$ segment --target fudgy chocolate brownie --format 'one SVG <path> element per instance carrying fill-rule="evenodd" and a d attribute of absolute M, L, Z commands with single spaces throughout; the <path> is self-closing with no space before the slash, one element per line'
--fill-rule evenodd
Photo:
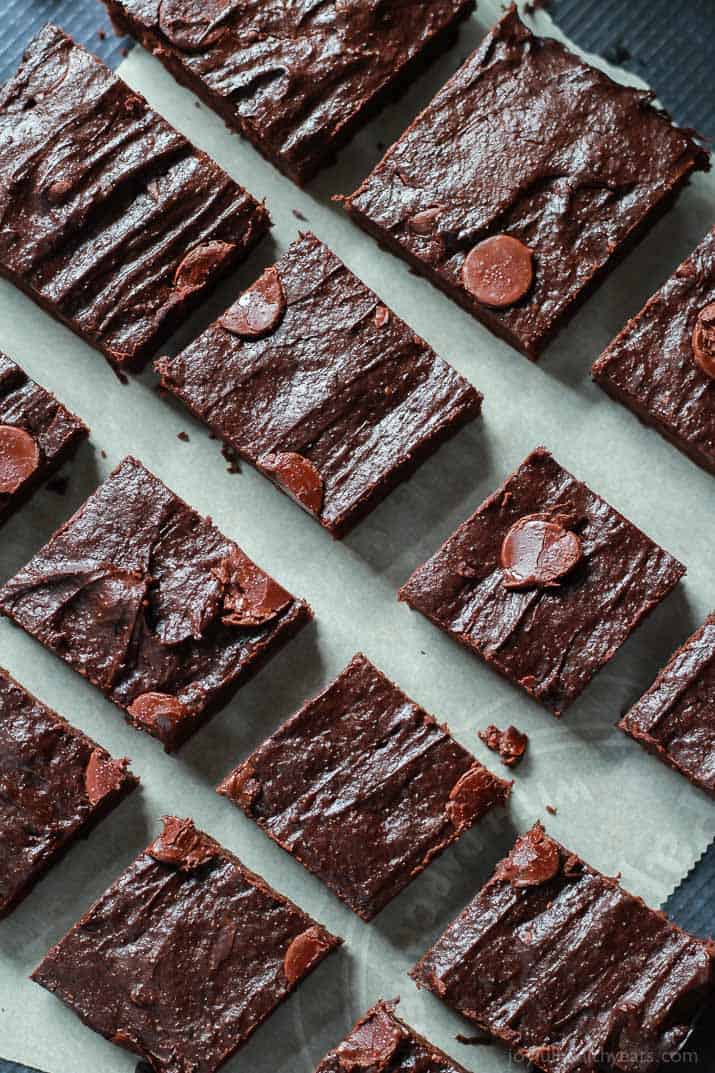
<path fill-rule="evenodd" d="M 408 1025 L 396 1016 L 394 1012 L 397 1001 L 380 1001 L 359 1020 L 345 1040 L 327 1055 L 316 1069 L 315 1073 L 363 1073 L 367 1070 L 371 1073 L 466 1073 L 463 1067 L 418 1034 Z"/>
<path fill-rule="evenodd" d="M 266 210 L 149 107 L 147 102 L 94 57 L 50 24 L 30 43 L 17 74 L 0 91 L 0 272 L 117 366 L 138 367 L 181 322 L 221 275 L 241 260 L 270 225 Z"/>
<path fill-rule="evenodd" d="M 60 468 L 87 435 L 89 431 L 82 421 L 63 406 L 51 393 L 32 381 L 20 367 L 0 351 L 0 523 L 5 520 L 36 487 Z"/>
<path fill-rule="evenodd" d="M 135 459 L 127 458 L 21 571 L 0 590 L 0 611 L 84 676 L 124 711 L 128 722 L 160 739 L 168 751 L 173 751 L 233 694 L 238 685 L 312 616 L 307 604 L 291 596 L 249 559 L 242 550 L 186 504 Z"/>
<path fill-rule="evenodd" d="M 362 919 L 370 920 L 441 852 L 494 806 L 506 803 L 511 785 L 493 775 L 453 739 L 447 730 L 414 703 L 359 653 L 325 691 L 309 702 L 225 779 L 218 791 L 234 801 L 278 843 L 331 888 Z"/>
<path fill-rule="evenodd" d="M 512 4 L 501 21 L 386 155 L 360 188 L 346 200 L 346 207 L 357 222 L 528 357 L 535 358 L 569 313 L 611 264 L 668 205 L 694 170 L 709 168 L 709 156 L 686 131 L 673 127 L 667 115 L 651 106 L 651 95 L 617 84 L 556 41 L 533 36 Z"/>
<path fill-rule="evenodd" d="M 140 855 L 44 959 L 31 977 L 66 1003 L 94 1031 L 144 1058 L 156 1073 L 214 1073 L 340 941 L 278 893 L 190 821 L 167 816 L 162 834 Z"/>
<path fill-rule="evenodd" d="M 459 426 L 480 414 L 481 396 L 385 305 L 319 240 L 307 233 L 195 342 L 175 358 L 161 358 L 156 364 L 163 386 L 176 395 L 229 446 L 257 467 L 339 538 Z"/>
<path fill-rule="evenodd" d="M 104 0 L 119 31 L 132 34 L 155 54 L 180 82 L 188 86 L 224 119 L 228 126 L 246 136 L 260 152 L 295 181 L 303 183 L 333 158 L 335 152 L 389 95 L 407 83 L 426 59 L 452 43 L 458 23 L 474 8 L 473 0 L 294 0 L 252 0 L 248 3 L 231 0 Z"/>
<path fill-rule="evenodd" d="M 39 878 L 55 863 L 77 838 L 84 835 L 137 785 L 138 781 L 127 769 L 127 760 L 115 760 L 104 750 L 29 693 L 0 667 L 0 875 L 0 918 L 11 911 L 26 895 Z"/>
<path fill-rule="evenodd" d="M 701 1007 L 713 1001 L 715 946 L 682 932 L 666 917 L 623 889 L 615 879 L 602 875 L 550 838 L 539 824 L 518 840 L 510 855 L 498 865 L 492 878 L 411 972 L 419 988 L 427 988 L 544 1073 L 594 1073 L 598 1070 L 614 1070 L 620 1073 L 656 1073 L 663 1061 L 674 1061 Z"/>
<path fill-rule="evenodd" d="M 593 377 L 608 393 L 628 407 L 645 423 L 651 425 L 705 469 L 715 474 L 715 232 L 714 228 L 693 253 L 614 340 L 593 366 Z"/>
<path fill-rule="evenodd" d="M 578 696 L 596 672 L 606 664 L 649 612 L 671 591 L 685 573 L 685 568 L 585 485 L 561 467 L 543 447 L 538 449 L 462 524 L 429 561 L 416 570 L 398 596 L 559 716 Z"/>
<path fill-rule="evenodd" d="M 661 759 L 711 795 L 715 797 L 715 615 L 710 615 L 703 626 L 677 651 L 651 687 L 623 718 L 619 727 Z"/>

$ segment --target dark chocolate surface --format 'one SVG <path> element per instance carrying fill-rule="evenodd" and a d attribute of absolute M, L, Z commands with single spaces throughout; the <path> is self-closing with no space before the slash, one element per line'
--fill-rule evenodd
<path fill-rule="evenodd" d="M 711 795 L 715 797 L 715 615 L 710 615 L 703 626 L 677 651 L 650 688 L 622 719 L 618 726 L 646 748 Z"/>
<path fill-rule="evenodd" d="M 395 1015 L 396 1002 L 381 1000 L 360 1019 L 345 1039 L 325 1057 L 314 1073 L 364 1073 L 367 1069 L 371 1073 L 466 1073 L 463 1067 L 418 1034 L 408 1025 Z"/>
<path fill-rule="evenodd" d="M 200 516 L 133 458 L 126 459 L 36 556 L 0 590 L 0 611 L 86 677 L 123 710 L 129 722 L 160 739 L 169 751 L 177 747 L 218 707 L 228 699 L 239 683 L 311 617 L 309 607 L 280 588 L 207 520 Z"/>
<path fill-rule="evenodd" d="M 21 901 L 40 877 L 80 835 L 86 834 L 91 825 L 113 808 L 139 781 L 128 771 L 126 760 L 113 760 L 108 753 L 30 694 L 0 667 L 0 856 L 0 918 Z"/>
<path fill-rule="evenodd" d="M 339 941 L 188 821 L 167 816 L 163 833 L 140 855 L 44 959 L 31 978 L 53 992 L 96 1032 L 146 1059 L 157 1073 L 214 1073 Z"/>
<path fill-rule="evenodd" d="M 139 365 L 184 318 L 216 279 L 241 259 L 270 225 L 265 209 L 151 109 L 144 100 L 91 55 L 56 28 L 48 25 L 29 46 L 19 71 L 0 92 L 0 271 L 119 367 Z"/>
<path fill-rule="evenodd" d="M 708 156 L 687 133 L 672 126 L 667 116 L 653 108 L 648 95 L 615 83 L 554 40 L 537 38 L 524 26 L 513 7 L 345 204 L 355 220 L 529 357 L 535 358 L 561 322 L 618 253 L 661 211 L 695 168 L 708 168 Z M 499 310 L 479 303 L 463 283 L 462 270 L 472 249 L 483 240 L 502 233 L 519 240 L 534 253 L 534 282 L 526 296 Z"/>
<path fill-rule="evenodd" d="M 480 414 L 481 395 L 378 299 L 330 250 L 311 234 L 306 234 L 195 342 L 175 358 L 163 358 L 156 363 L 164 386 L 178 397 L 223 440 L 290 493 L 334 535 L 339 537 L 464 422 Z M 287 458 L 286 468 L 275 462 Z"/>
<path fill-rule="evenodd" d="M 621 1073 L 657 1073 L 663 1059 L 673 1061 L 702 1005 L 713 998 L 715 946 L 687 935 L 664 916 L 624 890 L 615 879 L 600 874 L 546 835 L 539 824 L 518 840 L 510 855 L 498 865 L 492 878 L 411 972 L 419 987 L 430 989 L 448 1004 L 546 1073 L 592 1073 L 610 1068 Z"/>
<path fill-rule="evenodd" d="M 586 486 L 562 468 L 544 448 L 538 448 L 504 483 L 444 544 L 431 559 L 417 569 L 399 593 L 401 598 L 559 716 L 563 713 L 651 610 L 666 596 L 682 577 L 686 569 Z M 558 517 L 579 539 L 582 556 L 571 572 L 557 582 L 516 589 L 507 585 L 500 555 L 504 539 L 524 516 Z"/>
<path fill-rule="evenodd" d="M 494 776 L 360 653 L 327 689 L 299 711 L 225 779 L 218 790 L 240 806 L 267 834 L 322 880 L 359 915 L 369 920 L 436 856 L 495 805 L 506 803 L 511 785 Z"/>
<path fill-rule="evenodd" d="M 51 393 L 32 381 L 16 363 L 0 352 L 0 428 L 17 428 L 26 433 L 35 444 L 37 464 L 13 492 L 0 492 L 0 523 L 8 516 L 36 486 L 58 470 L 87 435 L 89 431 L 82 421 L 63 406 Z M 4 469 L 2 449 L 0 445 L 0 486 Z"/>
<path fill-rule="evenodd" d="M 715 300 L 715 229 L 713 229 L 692 254 L 649 301 L 640 313 L 629 322 L 593 366 L 594 379 L 611 395 L 635 412 L 642 421 L 653 426 L 700 465 L 715 475 L 715 379 L 707 375 L 693 357 L 693 334 L 700 311 Z"/>
<path fill-rule="evenodd" d="M 193 0 L 104 0 L 117 27 L 134 35 L 168 67 L 179 81 L 189 86 L 232 127 L 244 135 L 270 160 L 297 182 L 304 182 L 333 157 L 335 150 L 382 102 L 386 95 L 407 82 L 417 62 L 448 44 L 459 21 L 475 7 L 472 0 L 294 0 L 288 5 L 281 0 L 234 0 L 197 3 Z"/>

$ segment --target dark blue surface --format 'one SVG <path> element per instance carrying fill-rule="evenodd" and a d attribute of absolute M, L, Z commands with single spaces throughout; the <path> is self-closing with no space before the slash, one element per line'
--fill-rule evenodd
<path fill-rule="evenodd" d="M 713 84 L 712 42 L 715 35 L 715 0 L 627 0 L 541 0 L 560 26 L 579 46 L 597 52 L 639 74 L 651 84 L 676 121 L 695 128 L 715 142 L 715 94 Z M 29 40 L 48 20 L 56 23 L 108 63 L 117 66 L 131 42 L 116 37 L 100 0 L 0 0 L 0 83 L 13 73 Z M 666 903 L 665 910 L 682 927 L 698 935 L 715 938 L 715 844 Z M 715 1072 L 715 1034 L 708 1025 L 692 1045 L 701 1058 L 695 1067 L 703 1073 Z M 26 1067 L 0 1059 L 0 1073 L 39 1073 Z"/>

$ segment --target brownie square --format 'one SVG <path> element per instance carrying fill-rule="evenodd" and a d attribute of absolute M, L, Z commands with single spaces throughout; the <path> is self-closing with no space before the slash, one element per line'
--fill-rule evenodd
<path fill-rule="evenodd" d="M 58 470 L 72 455 L 89 431 L 82 421 L 68 410 L 49 392 L 31 380 L 20 367 L 0 351 L 0 524 L 45 480 Z"/>
<path fill-rule="evenodd" d="M 264 156 L 295 181 L 302 184 L 333 159 L 336 151 L 391 95 L 411 81 L 426 60 L 456 39 L 457 24 L 474 8 L 474 0 L 333 0 L 318 3 L 314 0 L 263 0 L 247 4 L 197 3 L 185 0 L 103 0 L 120 32 L 132 34 L 169 69 L 177 80 L 191 89 L 233 129 L 247 137 Z"/>
<path fill-rule="evenodd" d="M 48 24 L 28 47 L 18 73 L 0 91 L 0 182 L 3 225 L 0 235 L 0 272 L 119 367 L 138 367 L 185 318 L 217 279 L 241 260 L 270 225 L 266 210 L 149 107 L 146 101 L 59 29 Z"/>
<path fill-rule="evenodd" d="M 616 879 L 604 876 L 546 835 L 538 823 L 497 867 L 492 878 L 411 972 L 419 988 L 426 988 L 544 1073 L 583 1073 L 610 1069 L 625 1073 L 656 1073 L 662 1062 L 675 1061 L 700 1009 L 712 1001 L 715 957 L 714 944 L 695 939 L 622 888 Z"/>
<path fill-rule="evenodd" d="M 544 448 L 538 448 L 456 531 L 428 562 L 417 568 L 398 596 L 552 711 L 559 717 L 642 621 L 684 576 L 685 568 L 579 480 L 563 469 Z"/>
<path fill-rule="evenodd" d="M 362 1073 L 365 1069 L 381 1073 L 466 1073 L 463 1067 L 418 1034 L 408 1025 L 396 1016 L 394 1012 L 397 1001 L 388 1002 L 381 1000 L 360 1019 L 343 1042 L 326 1056 L 316 1069 L 315 1073 Z"/>
<path fill-rule="evenodd" d="M 651 687 L 620 721 L 619 727 L 650 751 L 712 796 L 715 796 L 715 614 L 708 617 L 704 625 L 681 646 L 658 676 Z"/>
<path fill-rule="evenodd" d="M 593 377 L 609 394 L 629 408 L 645 423 L 652 426 L 705 469 L 715 475 L 715 232 L 714 228 L 663 286 L 647 303 L 640 313 L 628 323 L 593 366 Z M 703 338 L 703 326 L 709 315 L 709 344 Z"/>
<path fill-rule="evenodd" d="M 165 817 L 163 832 L 126 870 L 43 960 L 31 978 L 58 996 L 94 1031 L 144 1058 L 157 1073 L 215 1073 L 340 941 L 295 906 L 188 820 Z"/>
<path fill-rule="evenodd" d="M 162 358 L 155 364 L 164 385 L 219 437 L 265 474 L 339 538 L 457 428 L 480 413 L 482 396 L 391 311 L 316 237 L 306 233 L 203 335 L 175 358 Z"/>
<path fill-rule="evenodd" d="M 0 667 L 0 871 L 0 917 L 5 916 L 25 897 L 36 882 L 68 849 L 77 838 L 84 836 L 139 783 L 127 769 L 128 760 L 115 760 L 103 749 L 30 694 Z"/>
<path fill-rule="evenodd" d="M 708 170 L 709 157 L 688 132 L 674 127 L 665 113 L 652 107 L 650 95 L 614 82 L 553 39 L 533 36 L 513 6 L 345 204 L 357 223 L 532 360 L 612 263 L 668 205 L 695 169 Z"/>
<path fill-rule="evenodd" d="M 309 702 L 225 779 L 218 789 L 256 822 L 271 838 L 321 880 L 359 916 L 369 921 L 441 852 L 495 805 L 505 805 L 511 785 L 493 775 L 451 737 L 450 733 L 410 699 L 360 653 L 325 691 Z"/>
<path fill-rule="evenodd" d="M 158 738 L 172 752 L 216 710 L 229 700 L 236 688 L 313 615 L 308 604 L 291 596 L 249 559 L 242 550 L 186 504 L 135 459 L 128 457 L 19 573 L 0 590 L 0 611 L 73 667 L 123 710 L 128 722 Z"/>

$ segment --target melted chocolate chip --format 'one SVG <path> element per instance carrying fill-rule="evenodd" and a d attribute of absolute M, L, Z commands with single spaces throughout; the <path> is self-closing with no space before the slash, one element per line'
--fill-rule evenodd
<path fill-rule="evenodd" d="M 222 622 L 226 625 L 241 627 L 255 626 L 271 621 L 289 604 L 292 598 L 283 588 L 236 548 L 231 557 L 224 559 L 216 573 L 224 588 Z"/>
<path fill-rule="evenodd" d="M 476 765 L 465 772 L 451 790 L 446 808 L 447 817 L 456 828 L 460 829 L 472 823 L 494 803 L 495 789 L 495 779 L 488 770 L 480 765 Z"/>
<path fill-rule="evenodd" d="M 39 446 L 33 437 L 23 429 L 15 426 L 0 425 L 0 494 L 14 494 L 38 467 L 40 460 Z"/>
<path fill-rule="evenodd" d="M 85 790 L 90 803 L 93 807 L 109 794 L 115 792 L 121 788 L 124 782 L 128 762 L 124 760 L 114 760 L 102 750 L 97 748 L 91 752 L 85 772 Z"/>
<path fill-rule="evenodd" d="M 294 938 L 287 949 L 284 959 L 284 974 L 290 984 L 298 982 L 323 954 L 329 950 L 329 944 L 321 932 L 317 927 L 311 927 Z"/>
<path fill-rule="evenodd" d="M 423 236 L 431 235 L 434 231 L 443 210 L 441 206 L 435 206 L 417 213 L 408 220 L 408 226 L 413 233 Z"/>
<path fill-rule="evenodd" d="M 389 323 L 390 319 L 390 312 L 388 308 L 383 305 L 378 305 L 375 312 L 374 322 L 377 329 L 381 329 Z"/>
<path fill-rule="evenodd" d="M 280 277 L 275 267 L 271 267 L 226 311 L 219 321 L 220 326 L 232 334 L 244 339 L 257 339 L 272 333 L 282 321 L 286 308 L 286 299 Z"/>
<path fill-rule="evenodd" d="M 322 479 L 317 469 L 309 459 L 295 452 L 283 452 L 264 456 L 259 463 L 260 467 L 273 477 L 291 497 L 312 514 L 319 515 L 322 506 L 324 492 Z"/>
<path fill-rule="evenodd" d="M 213 859 L 217 854 L 217 847 L 201 832 L 197 830 L 191 820 L 172 817 L 163 817 L 164 827 L 162 833 L 148 848 L 149 855 L 157 861 L 177 867 L 180 871 L 189 872 L 196 870 Z"/>
<path fill-rule="evenodd" d="M 389 1008 L 378 1006 L 373 1015 L 357 1027 L 345 1041 L 338 1046 L 336 1053 L 340 1067 L 350 1073 L 355 1070 L 369 1069 L 378 1071 L 385 1068 L 397 1049 L 403 1037 L 403 1033 L 399 1025 L 391 1016 Z"/>
<path fill-rule="evenodd" d="M 184 706 L 178 698 L 171 695 L 155 692 L 149 692 L 139 696 L 129 705 L 128 712 L 136 722 L 150 727 L 165 724 L 170 727 L 187 714 Z"/>
<path fill-rule="evenodd" d="M 501 563 L 504 573 L 504 583 L 507 588 L 554 587 L 578 564 L 582 556 L 581 544 L 577 535 L 562 524 L 565 519 L 555 516 L 536 514 L 524 516 L 511 527 L 503 542 L 501 550 Z"/>
<path fill-rule="evenodd" d="M 513 766 L 520 762 L 524 755 L 528 744 L 528 736 L 512 725 L 508 726 L 506 730 L 501 731 L 494 725 L 489 725 L 485 730 L 478 733 L 479 738 L 493 751 L 498 753 L 502 762 L 507 766 Z"/>
<path fill-rule="evenodd" d="M 238 803 L 245 808 L 250 808 L 261 790 L 261 785 L 256 777 L 254 768 L 250 763 L 244 762 L 222 782 L 218 788 L 218 792 Z"/>
<path fill-rule="evenodd" d="M 213 241 L 197 246 L 186 255 L 177 267 L 174 277 L 174 286 L 183 292 L 187 293 L 204 287 L 234 248 L 231 244 L 219 241 Z"/>
<path fill-rule="evenodd" d="M 464 287 L 481 303 L 492 308 L 505 308 L 514 304 L 524 297 L 531 287 L 534 274 L 532 250 L 512 236 L 501 234 L 486 239 L 476 245 L 468 255 L 462 268 L 462 280 Z"/>
<path fill-rule="evenodd" d="M 692 346 L 694 359 L 706 375 L 715 379 L 715 303 L 710 303 L 699 312 L 692 338 Z"/>
<path fill-rule="evenodd" d="M 159 25 L 166 38 L 179 48 L 189 51 L 206 49 L 218 40 L 226 27 L 220 20 L 236 7 L 235 0 L 203 0 L 199 3 L 194 0 L 159 0 Z"/>
<path fill-rule="evenodd" d="M 498 879 L 509 882 L 516 889 L 542 885 L 555 877 L 559 873 L 561 860 L 558 846 L 547 837 L 543 829 L 538 824 L 519 839 L 511 853 L 498 867 L 495 874 Z"/>

